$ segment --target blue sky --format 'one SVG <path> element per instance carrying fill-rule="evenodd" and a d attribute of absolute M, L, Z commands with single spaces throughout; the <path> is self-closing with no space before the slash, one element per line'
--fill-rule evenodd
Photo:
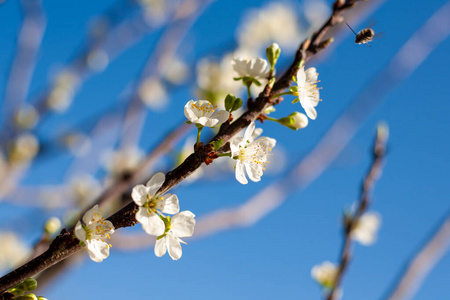
<path fill-rule="evenodd" d="M 375 189 L 373 209 L 381 214 L 383 221 L 377 243 L 369 247 L 355 245 L 355 257 L 344 279 L 344 299 L 381 299 L 412 254 L 421 246 L 450 208 L 448 190 L 450 163 L 447 157 L 450 152 L 449 133 L 450 86 L 448 73 L 450 42 L 446 39 L 410 76 L 387 95 L 376 109 L 365 121 L 356 135 L 334 163 L 316 180 L 304 190 L 293 193 L 285 203 L 253 226 L 225 231 L 203 239 L 193 240 L 183 247 L 183 257 L 174 263 L 168 256 L 156 258 L 152 248 L 131 252 L 122 252 L 113 248 L 111 256 L 100 264 L 92 262 L 86 256 L 83 262 L 61 276 L 43 295 L 50 299 L 93 299 L 99 297 L 114 299 L 131 298 L 162 299 L 167 297 L 193 299 L 318 299 L 321 291 L 310 275 L 311 268 L 325 260 L 336 261 L 342 243 L 340 221 L 342 211 L 357 199 L 361 181 L 370 163 L 370 152 L 375 128 L 380 120 L 387 121 L 390 129 L 389 152 L 383 174 Z M 416 3 L 401 0 L 386 2 L 360 25 L 354 26 L 355 32 L 375 20 L 374 30 L 385 33 L 369 47 L 354 45 L 352 32 L 346 31 L 336 47 L 315 65 L 320 74 L 322 101 L 317 108 L 318 118 L 305 129 L 297 132 L 285 130 L 276 124 L 264 123 L 264 135 L 276 138 L 288 159 L 288 165 L 297 163 L 304 157 L 355 97 L 390 60 L 410 36 L 446 1 L 440 0 Z M 109 1 L 82 1 L 73 2 L 49 1 L 44 3 L 47 15 L 47 28 L 29 94 L 34 95 L 44 87 L 53 73 L 73 56 L 85 40 L 87 25 L 113 3 Z M 85 83 L 76 98 L 71 113 L 53 118 L 39 128 L 44 135 L 63 118 L 70 123 L 108 107 L 138 74 L 161 31 L 148 36 L 112 63 L 105 72 L 95 75 Z M 179 54 L 191 62 L 202 54 L 221 47 L 234 39 L 236 28 L 248 9 L 264 5 L 271 1 L 245 1 L 229 0 L 214 2 L 197 21 L 184 40 Z M 180 199 L 182 208 L 193 211 L 199 217 L 219 208 L 234 207 L 274 181 L 281 173 L 267 172 L 260 182 L 242 186 L 230 175 L 222 181 L 203 180 L 193 185 L 177 187 L 174 191 Z M 19 4 L 10 0 L 0 6 L 0 42 L 2 46 L 0 58 L 0 83 L 6 81 L 21 18 Z M 414 299 L 442 299 L 449 294 L 450 257 L 447 253 L 424 283 Z M 174 93 L 169 110 L 152 114 L 153 120 L 164 126 L 173 126 L 183 119 L 183 105 L 195 96 L 193 87 L 185 87 Z M 31 185 L 58 183 L 70 158 L 63 157 L 55 160 L 50 167 L 38 166 L 24 181 Z M 44 221 L 43 215 L 35 216 L 36 211 L 11 204 L 0 203 L 0 215 L 34 215 L 21 231 L 30 242 L 40 234 L 33 228 Z M 147 123 L 147 136 L 141 143 L 146 146 L 154 144 L 164 134 Z M 281 117 L 301 108 L 285 101 L 277 111 Z M 4 95 L 4 85 L 0 85 L 0 93 Z M 282 58 L 289 62 L 290 55 Z M 3 221 L 0 226 L 9 228 Z"/>

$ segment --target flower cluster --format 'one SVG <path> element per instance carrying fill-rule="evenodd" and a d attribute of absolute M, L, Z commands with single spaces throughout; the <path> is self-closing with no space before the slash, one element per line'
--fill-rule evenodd
<path fill-rule="evenodd" d="M 193 236 L 196 221 L 194 213 L 187 211 L 180 212 L 179 199 L 175 194 L 167 193 L 160 191 L 166 179 L 164 173 L 156 173 L 145 185 L 141 184 L 135 186 L 132 191 L 131 196 L 134 202 L 138 207 L 135 217 L 147 234 L 156 236 L 155 255 L 161 258 L 167 251 L 173 260 L 178 260 L 182 255 L 181 243 L 187 244 L 180 238 Z M 207 165 L 220 156 L 227 156 L 236 161 L 235 168 L 235 178 L 242 184 L 247 184 L 249 179 L 254 182 L 260 181 L 266 166 L 269 162 L 269 153 L 276 144 L 276 140 L 268 137 L 259 137 L 261 130 L 256 128 L 255 123 L 251 122 L 244 132 L 242 136 L 232 137 L 229 142 L 230 152 L 226 153 L 219 152 L 209 156 L 204 160 Z M 105 242 L 115 230 L 113 224 L 103 218 L 97 204 L 83 216 L 82 220 L 77 223 L 74 232 L 77 238 L 86 245 L 90 256 L 93 261 L 100 262 L 108 256 L 110 245 Z M 232 120 L 231 113 L 241 107 L 242 100 L 229 93 L 225 98 L 225 110 L 221 110 L 207 100 L 188 101 L 184 108 L 184 114 L 190 124 L 194 123 L 198 130 L 197 139 L 194 150 L 204 146 L 200 141 L 200 135 L 203 127 L 215 127 Z M 273 84 L 276 64 L 281 52 L 279 45 L 274 43 L 265 50 L 269 63 L 265 59 L 259 58 L 250 59 L 236 58 L 232 61 L 233 70 L 239 75 L 234 80 L 241 80 L 247 87 L 248 95 L 251 100 L 250 86 L 254 84 L 260 86 L 260 79 L 266 79 Z M 316 85 L 318 76 L 314 68 L 306 70 L 302 67 L 298 72 L 296 81 L 297 87 L 291 87 L 289 92 L 283 94 L 296 95 L 309 118 L 315 119 L 317 114 L 314 108 L 318 104 L 319 98 L 318 90 Z M 306 127 L 308 123 L 308 119 L 305 115 L 298 112 L 293 112 L 288 116 L 279 120 L 267 117 L 275 109 L 271 106 L 262 113 L 263 119 L 275 121 L 291 129 L 297 130 Z M 121 173 L 134 170 L 140 159 L 141 155 L 131 155 L 136 158 L 129 164 L 127 159 L 121 159 L 122 164 L 114 163 L 109 165 L 112 173 Z M 369 242 L 368 234 L 363 233 L 364 224 L 362 218 L 359 230 L 357 227 L 353 233 L 354 238 Z M 315 268 L 312 273 L 325 285 L 330 285 L 330 279 L 325 278 L 319 269 Z M 222 147 L 223 140 L 211 142 L 214 152 Z M 115 165 L 122 165 L 116 171 Z M 278 97 L 282 94 L 271 97 Z"/>
<path fill-rule="evenodd" d="M 142 226 L 146 233 L 157 236 L 157 242 L 155 246 L 155 254 L 159 257 L 165 254 L 167 250 L 172 259 L 177 260 L 182 256 L 181 243 L 185 243 L 179 237 L 189 237 L 193 234 L 195 223 L 194 214 L 189 211 L 184 211 L 179 214 L 179 204 L 178 197 L 173 194 L 162 194 L 158 193 L 165 180 L 165 175 L 162 173 L 157 173 L 144 185 L 138 185 L 133 188 L 132 193 L 132 200 L 140 207 L 136 215 L 136 219 Z M 173 217 L 163 215 L 165 214 L 174 214 Z"/>

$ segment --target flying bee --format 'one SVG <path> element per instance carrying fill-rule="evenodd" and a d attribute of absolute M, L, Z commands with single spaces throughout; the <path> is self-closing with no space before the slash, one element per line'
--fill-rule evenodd
<path fill-rule="evenodd" d="M 372 41 L 375 36 L 375 33 L 373 29 L 369 28 L 362 29 L 362 30 L 357 33 L 353 30 L 347 22 L 345 22 L 346 24 L 355 35 L 356 36 L 355 41 L 356 44 L 365 44 L 370 47 L 371 47 L 369 43 L 370 42 Z"/>
<path fill-rule="evenodd" d="M 373 29 L 369 28 L 366 28 L 360 31 L 356 34 L 355 43 L 360 44 L 366 44 L 369 46 L 371 46 L 367 43 L 370 42 L 374 39 L 375 33 Z"/>

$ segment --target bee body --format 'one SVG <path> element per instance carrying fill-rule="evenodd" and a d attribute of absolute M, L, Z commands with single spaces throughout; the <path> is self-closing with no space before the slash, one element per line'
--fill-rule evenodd
<path fill-rule="evenodd" d="M 369 28 L 365 28 L 357 33 L 356 35 L 355 42 L 357 44 L 367 44 L 367 43 L 372 41 L 375 35 L 375 33 L 373 29 Z"/>
<path fill-rule="evenodd" d="M 348 27 L 355 35 L 356 36 L 355 41 L 356 44 L 365 44 L 370 47 L 371 47 L 369 43 L 370 42 L 372 41 L 375 36 L 375 33 L 373 29 L 369 28 L 362 29 L 362 30 L 357 33 L 355 32 L 347 22 L 345 22 Z"/>

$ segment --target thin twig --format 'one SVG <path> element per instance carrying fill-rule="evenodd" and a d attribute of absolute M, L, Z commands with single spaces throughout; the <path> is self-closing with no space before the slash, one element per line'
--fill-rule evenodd
<path fill-rule="evenodd" d="M 385 129 L 378 129 L 376 136 L 375 144 L 373 154 L 373 161 L 367 174 L 364 180 L 361 189 L 360 198 L 356 210 L 352 215 L 345 218 L 344 239 L 344 244 L 340 256 L 340 262 L 338 266 L 338 270 L 333 287 L 327 296 L 327 300 L 335 300 L 339 293 L 339 287 L 342 281 L 345 272 L 352 257 L 352 247 L 353 243 L 352 236 L 352 232 L 356 227 L 362 214 L 367 210 L 370 204 L 370 194 L 372 193 L 375 183 L 380 177 L 386 152 L 387 132 L 381 132 Z"/>

